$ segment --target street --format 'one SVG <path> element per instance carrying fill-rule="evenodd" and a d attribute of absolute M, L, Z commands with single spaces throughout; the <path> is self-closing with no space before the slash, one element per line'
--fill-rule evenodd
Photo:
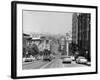
<path fill-rule="evenodd" d="M 40 69 L 53 68 L 57 68 L 70 67 L 82 67 L 86 66 L 89 67 L 86 65 L 82 64 L 78 64 L 74 61 L 73 60 L 71 64 L 69 63 L 64 63 L 63 64 L 62 59 L 56 58 L 58 59 L 53 59 L 53 60 L 49 62 L 50 61 L 46 61 L 38 60 L 40 61 L 29 62 L 23 63 L 22 68 L 25 69 Z"/>

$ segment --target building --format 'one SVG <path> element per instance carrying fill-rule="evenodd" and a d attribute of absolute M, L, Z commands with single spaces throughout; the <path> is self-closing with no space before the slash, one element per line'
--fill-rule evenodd
<path fill-rule="evenodd" d="M 59 43 L 60 41 L 59 51 L 60 51 L 62 55 L 67 55 L 66 50 L 66 38 L 65 37 L 61 37 Z"/>
<path fill-rule="evenodd" d="M 27 49 L 31 44 L 31 39 L 33 39 L 29 36 L 31 35 L 25 34 L 23 32 L 23 57 L 26 57 L 27 53 L 28 55 L 28 50 Z"/>
<path fill-rule="evenodd" d="M 78 18 L 79 14 L 77 13 L 73 13 L 72 18 L 72 42 L 73 43 L 69 44 L 69 50 L 71 55 L 75 55 L 75 53 L 77 50 L 76 46 L 78 45 Z"/>
<path fill-rule="evenodd" d="M 91 15 L 88 13 L 80 13 L 78 17 L 78 44 L 80 51 L 80 55 L 81 55 L 85 56 L 89 61 L 90 59 L 90 55 L 91 57 L 90 50 L 90 25 L 91 27 L 90 19 Z"/>
<path fill-rule="evenodd" d="M 90 50 L 90 28 L 91 24 L 90 21 L 90 17 L 91 17 L 89 13 L 77 13 L 79 14 L 75 13 L 73 14 L 72 25 L 72 41 L 74 45 L 75 43 L 78 47 L 79 55 L 84 56 L 89 60 L 90 60 L 90 55 L 91 57 Z"/>
<path fill-rule="evenodd" d="M 43 35 L 42 37 L 41 35 L 41 41 L 43 42 L 41 42 L 43 50 L 45 49 L 50 50 L 51 50 L 51 48 L 50 44 L 51 40 L 50 39 L 49 40 L 47 36 Z"/>
<path fill-rule="evenodd" d="M 41 42 L 41 38 L 40 37 L 42 36 L 36 33 L 33 33 L 32 35 L 32 32 L 30 36 L 32 37 L 32 44 L 36 44 L 38 46 Z"/>
<path fill-rule="evenodd" d="M 32 40 L 32 44 L 36 44 L 38 46 L 39 50 L 39 51 L 43 51 L 45 49 L 50 50 L 50 46 L 49 41 L 45 35 L 42 35 L 37 33 L 33 33 L 32 35 L 31 33 Z"/>
<path fill-rule="evenodd" d="M 73 13 L 72 18 L 72 40 L 73 44 L 78 44 L 78 13 Z"/>

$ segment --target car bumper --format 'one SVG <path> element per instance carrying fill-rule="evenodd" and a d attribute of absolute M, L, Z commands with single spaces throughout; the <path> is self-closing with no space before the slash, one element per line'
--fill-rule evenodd
<path fill-rule="evenodd" d="M 71 63 L 71 61 L 63 61 L 63 63 Z"/>

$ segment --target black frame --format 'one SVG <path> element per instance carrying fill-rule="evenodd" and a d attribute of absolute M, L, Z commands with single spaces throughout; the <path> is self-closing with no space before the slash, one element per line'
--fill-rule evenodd
<path fill-rule="evenodd" d="M 98 26 L 97 28 L 98 24 L 98 7 L 96 6 L 91 6 L 83 5 L 79 5 L 65 4 L 50 3 L 45 3 L 35 2 L 31 2 L 17 1 L 12 1 L 11 4 L 11 78 L 15 79 L 26 78 L 32 78 L 47 77 L 62 76 L 74 75 L 78 75 L 93 74 L 97 74 L 98 72 L 98 56 L 97 58 L 98 54 L 98 44 L 97 46 L 98 42 Z M 17 25 L 17 4 L 28 4 L 29 6 L 29 4 L 33 5 L 31 4 L 36 5 L 46 5 L 53 6 L 68 7 L 76 7 L 87 8 L 91 8 L 96 9 L 96 66 L 95 64 L 96 68 L 96 71 L 95 72 L 91 72 L 77 73 L 62 74 L 58 74 L 44 75 L 30 76 L 25 76 L 17 77 L 17 66 L 16 68 L 17 64 L 17 61 L 16 63 L 17 60 L 16 61 L 17 58 L 17 53 L 16 55 L 17 49 L 17 36 L 16 38 L 17 34 L 17 27 L 16 29 Z"/>

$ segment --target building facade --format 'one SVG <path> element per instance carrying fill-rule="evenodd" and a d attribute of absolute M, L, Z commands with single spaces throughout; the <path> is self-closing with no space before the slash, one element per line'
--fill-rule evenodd
<path fill-rule="evenodd" d="M 91 24 L 90 20 L 91 16 L 89 13 L 80 13 L 78 17 L 78 43 L 80 51 L 80 55 L 81 55 L 85 56 L 89 61 L 90 59 L 90 55 L 91 57 L 90 50 L 90 28 Z"/>
<path fill-rule="evenodd" d="M 89 13 L 77 13 L 79 14 L 75 13 L 73 14 L 72 25 L 72 42 L 78 46 L 79 55 L 81 56 L 85 56 L 88 60 L 92 59 L 89 57 L 91 56 L 90 51 L 90 28 L 91 24 L 90 20 L 91 16 Z"/>
<path fill-rule="evenodd" d="M 78 13 L 74 13 L 72 16 L 72 41 L 74 44 L 78 44 Z"/>
<path fill-rule="evenodd" d="M 23 33 L 23 57 L 27 57 L 28 51 L 28 47 L 31 46 L 32 40 L 31 42 L 32 37 L 31 39 L 30 35 L 26 34 Z"/>
<path fill-rule="evenodd" d="M 60 53 L 61 51 L 61 55 L 67 55 L 66 48 L 66 38 L 65 37 L 61 37 L 60 41 L 58 42 L 60 42 L 59 49 Z"/>

